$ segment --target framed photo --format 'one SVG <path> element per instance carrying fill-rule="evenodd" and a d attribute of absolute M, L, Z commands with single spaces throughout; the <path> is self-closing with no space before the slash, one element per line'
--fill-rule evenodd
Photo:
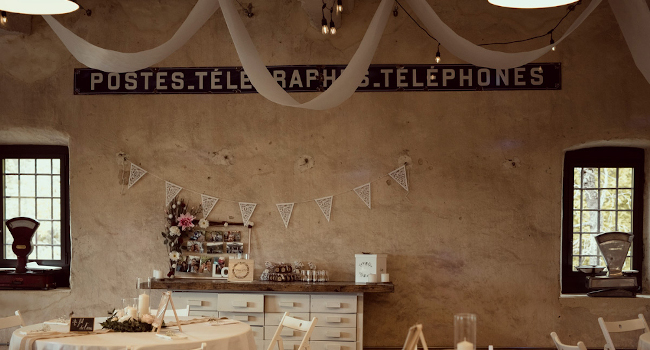
<path fill-rule="evenodd" d="M 209 254 L 224 254 L 223 243 L 217 243 L 211 242 L 213 243 L 206 243 L 206 253 Z"/>
<path fill-rule="evenodd" d="M 227 230 L 226 235 L 224 238 L 226 242 L 241 242 L 241 231 L 228 231 Z"/>
<path fill-rule="evenodd" d="M 187 238 L 191 241 L 197 241 L 201 242 L 205 241 L 205 231 L 201 230 L 196 230 Z"/>
<path fill-rule="evenodd" d="M 226 244 L 226 253 L 229 254 L 238 255 L 243 254 L 244 250 L 244 246 L 243 243 L 238 242 L 234 242 L 230 243 L 230 242 Z"/>
<path fill-rule="evenodd" d="M 217 257 L 213 258 L 212 272 L 212 276 L 213 278 L 222 279 L 226 279 L 227 277 L 227 272 L 228 258 L 225 256 L 221 256 Z"/>
<path fill-rule="evenodd" d="M 203 253 L 203 243 L 198 241 L 191 240 L 187 242 L 187 249 L 189 253 Z"/>
<path fill-rule="evenodd" d="M 205 241 L 208 242 L 223 242 L 223 232 L 219 231 L 209 231 L 205 233 Z"/>
<path fill-rule="evenodd" d="M 199 256 L 195 256 L 191 255 L 187 257 L 188 268 L 187 272 L 192 273 L 199 273 L 200 264 L 201 262 L 201 257 Z"/>
<path fill-rule="evenodd" d="M 230 259 L 228 266 L 229 267 L 228 282 L 252 282 L 253 278 L 254 268 L 254 260 L 248 259 Z"/>
<path fill-rule="evenodd" d="M 199 274 L 202 274 L 211 275 L 212 271 L 212 264 L 213 258 L 210 256 L 201 256 L 200 259 L 200 265 L 198 271 Z"/>
<path fill-rule="evenodd" d="M 189 267 L 187 259 L 189 257 L 183 256 L 177 262 L 176 272 L 189 272 Z"/>

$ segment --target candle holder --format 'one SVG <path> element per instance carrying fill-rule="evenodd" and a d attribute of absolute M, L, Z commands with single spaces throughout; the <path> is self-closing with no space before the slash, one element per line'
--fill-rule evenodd
<path fill-rule="evenodd" d="M 469 313 L 454 314 L 454 342 L 456 350 L 476 350 L 476 315 Z"/>

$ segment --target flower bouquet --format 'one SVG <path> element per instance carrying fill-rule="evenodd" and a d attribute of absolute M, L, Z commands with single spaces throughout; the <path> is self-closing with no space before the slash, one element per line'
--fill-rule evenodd
<path fill-rule="evenodd" d="M 168 277 L 172 277 L 175 272 L 177 262 L 181 257 L 181 247 L 183 243 L 182 232 L 187 231 L 194 227 L 195 216 L 202 208 L 190 208 L 183 199 L 179 200 L 175 198 L 167 207 L 165 211 L 167 223 L 165 232 L 161 232 L 164 239 L 164 244 L 167 245 L 170 259 L 170 269 L 167 275 Z"/>
<path fill-rule="evenodd" d="M 139 317 L 129 310 L 129 306 L 123 310 L 114 310 L 108 314 L 112 315 L 105 321 L 99 324 L 105 329 L 109 329 L 118 332 L 150 332 L 153 328 L 152 324 L 155 319 L 153 315 L 149 314 L 141 315 Z"/>

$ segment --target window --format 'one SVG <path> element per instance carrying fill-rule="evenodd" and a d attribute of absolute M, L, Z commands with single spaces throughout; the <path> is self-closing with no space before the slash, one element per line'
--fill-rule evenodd
<path fill-rule="evenodd" d="M 16 267 L 16 257 L 12 250 L 13 239 L 5 224 L 8 219 L 21 216 L 35 219 L 41 223 L 32 240 L 33 249 L 28 259 L 43 265 L 59 266 L 63 268 L 56 281 L 58 287 L 69 286 L 70 246 L 69 217 L 69 193 L 68 148 L 64 146 L 0 146 L 0 159 L 2 166 L 2 201 L 0 201 L 0 210 L 3 222 L 2 249 L 0 253 L 0 267 Z"/>
<path fill-rule="evenodd" d="M 562 293 L 587 293 L 586 275 L 575 268 L 580 265 L 592 265 L 607 266 L 594 238 L 597 234 L 614 231 L 632 233 L 634 237 L 622 270 L 638 270 L 637 281 L 640 287 L 642 282 L 643 241 L 644 149 L 621 147 L 600 147 L 568 151 L 565 156 L 563 186 L 562 253 Z"/>

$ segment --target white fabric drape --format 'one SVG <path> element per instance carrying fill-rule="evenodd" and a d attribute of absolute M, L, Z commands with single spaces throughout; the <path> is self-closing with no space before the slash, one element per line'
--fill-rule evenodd
<path fill-rule="evenodd" d="M 636 65 L 650 84 L 650 9 L 645 0 L 610 0 L 609 3 L 619 24 Z"/>
<path fill-rule="evenodd" d="M 199 0 L 177 32 L 166 42 L 155 48 L 135 53 L 125 53 L 104 49 L 91 44 L 73 33 L 62 25 L 51 16 L 42 16 L 44 18 L 66 47 L 77 60 L 88 67 L 108 72 L 114 72 L 118 73 L 131 72 L 153 66 L 184 45 L 213 14 L 219 7 L 219 3 L 215 0 Z"/>
<path fill-rule="evenodd" d="M 490 50 L 472 43 L 457 34 L 440 19 L 431 7 L 426 0 L 408 0 L 409 4 L 418 18 L 422 21 L 429 32 L 451 53 L 455 56 L 467 62 L 480 67 L 484 67 L 496 69 L 505 69 L 518 67 L 531 62 L 540 57 L 551 49 L 553 45 L 549 45 L 535 50 L 525 52 L 513 53 L 507 53 Z M 563 35 L 554 43 L 557 45 L 575 30 L 601 2 L 601 0 L 592 0 L 589 5 Z"/>

